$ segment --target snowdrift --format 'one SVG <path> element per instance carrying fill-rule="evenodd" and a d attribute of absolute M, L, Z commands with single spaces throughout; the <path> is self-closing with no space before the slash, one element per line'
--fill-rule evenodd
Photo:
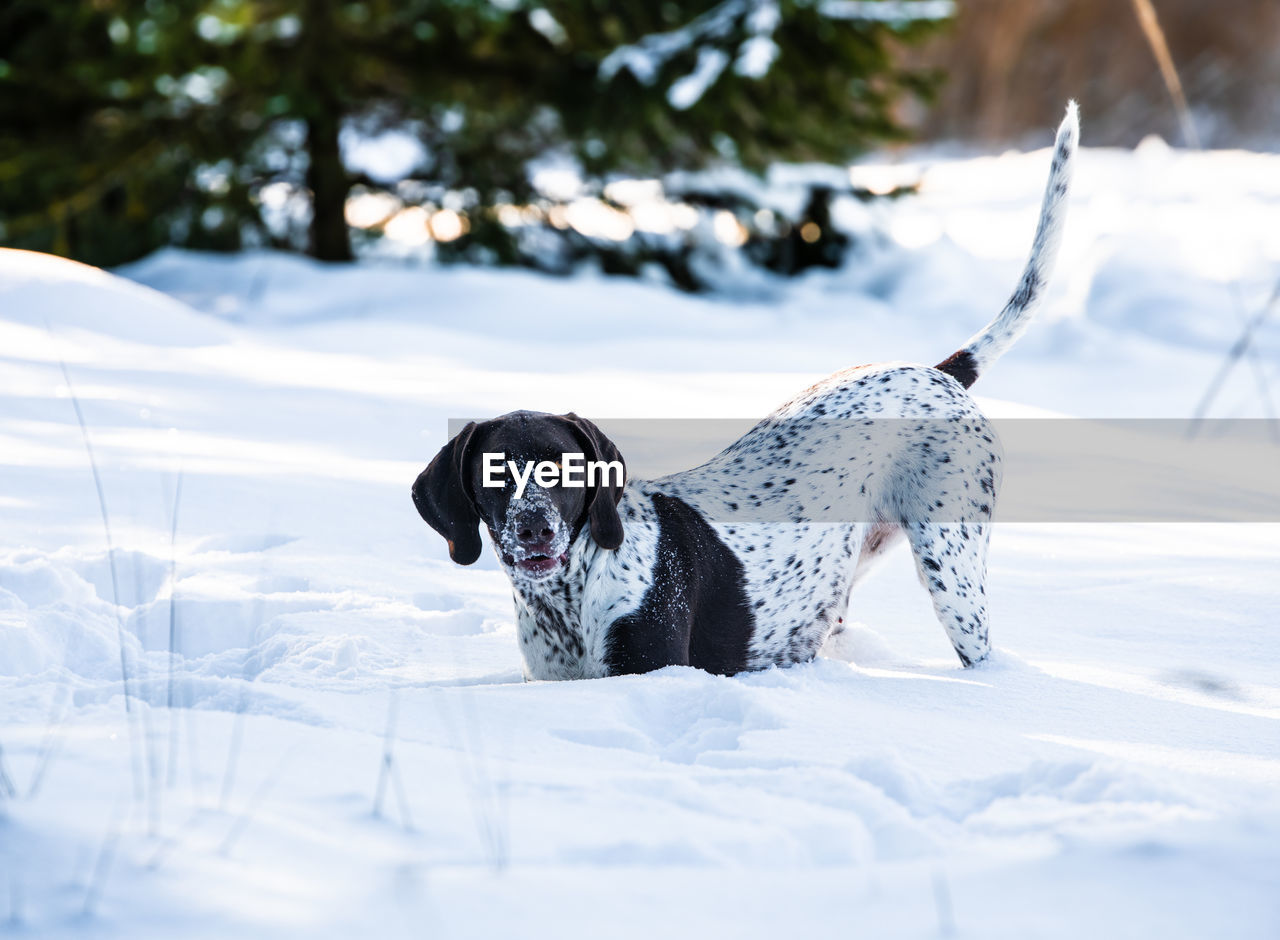
<path fill-rule="evenodd" d="M 613 417 L 755 417 L 829 370 L 877 358 L 937 361 L 997 309 L 1025 250 L 1041 172 L 1021 156 L 940 163 L 919 201 L 892 210 L 902 241 L 756 301 L 689 298 L 651 284 L 584 275 L 562 281 L 519 272 L 322 266 L 267 254 L 227 258 L 163 252 L 117 276 L 31 254 L 0 251 L 0 919 L 39 936 L 497 935 L 562 936 L 743 935 L 1268 937 L 1280 930 L 1280 724 L 1275 525 L 1015 525 L 994 533 L 991 584 L 995 663 L 972 672 L 959 669 L 903 554 L 854 594 L 850 630 L 814 664 L 725 679 L 682 668 L 645 676 L 559 684 L 522 683 L 507 586 L 488 554 L 472 569 L 455 569 L 409 505 L 409 483 L 443 441 L 446 419 L 527 407 Z M 1188 415 L 1243 321 L 1219 304 L 1240 283 L 1250 298 L 1280 274 L 1273 243 L 1262 241 L 1228 274 L 1185 263 L 1229 205 L 1255 221 L 1280 198 L 1276 157 L 1258 174 L 1249 155 L 1185 155 L 1085 153 L 1081 194 L 1046 320 L 981 383 L 994 414 Z M 1256 414 L 1262 406 L 1247 368 L 1215 405 L 1221 414 Z M 76 405 L 98 468 L 113 552 L 108 542 Z M 1260 337 L 1263 369 L 1274 367 L 1275 333 Z"/>

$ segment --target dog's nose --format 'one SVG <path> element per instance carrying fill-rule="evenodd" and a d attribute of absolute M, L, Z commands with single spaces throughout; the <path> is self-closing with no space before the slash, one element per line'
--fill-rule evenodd
<path fill-rule="evenodd" d="M 519 514 L 516 518 L 515 532 L 517 540 L 523 546 L 535 546 L 544 545 L 551 542 L 555 535 L 555 531 L 546 515 L 541 512 L 531 512 L 527 511 Z"/>
<path fill-rule="evenodd" d="M 548 543 L 554 538 L 554 532 L 545 520 L 521 522 L 517 530 L 517 540 L 524 545 L 534 545 Z"/>

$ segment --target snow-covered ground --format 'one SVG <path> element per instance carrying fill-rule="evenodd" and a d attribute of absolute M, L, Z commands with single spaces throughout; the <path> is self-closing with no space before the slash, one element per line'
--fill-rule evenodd
<path fill-rule="evenodd" d="M 1273 937 L 1280 933 L 1280 530 L 1278 525 L 1005 525 L 995 531 L 990 586 L 996 661 L 973 671 L 960 670 L 903 553 L 856 592 L 842 648 L 807 666 L 727 678 L 676 668 L 645 676 L 558 684 L 522 683 L 507 586 L 491 557 L 457 570 L 409 504 L 408 485 L 445 439 L 446 420 L 525 407 L 600 417 L 757 417 L 826 372 L 884 358 L 937 362 L 1000 306 L 1027 251 L 1046 152 L 932 165 L 921 196 L 886 209 L 890 241 L 856 256 L 846 269 L 776 286 L 765 300 L 691 298 L 651 284 L 588 275 L 561 281 L 521 272 L 325 266 L 268 254 L 224 258 L 163 251 L 115 276 L 37 255 L 0 251 L 0 920 L 30 936 L 504 936 Z M 1280 156 L 1180 153 L 1151 143 L 1133 153 L 1085 151 L 1059 273 L 1043 321 L 976 388 L 993 413 L 1166 418 L 1191 414 L 1231 344 L 1280 278 Z M 1215 417 L 1266 416 L 1262 386 L 1279 383 L 1280 326 L 1270 322 L 1213 405 Z M 110 556 L 75 406 L 80 406 L 99 468 L 116 553 Z"/>

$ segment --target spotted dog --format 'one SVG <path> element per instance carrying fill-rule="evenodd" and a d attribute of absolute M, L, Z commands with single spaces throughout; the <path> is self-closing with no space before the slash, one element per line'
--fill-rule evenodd
<path fill-rule="evenodd" d="M 873 559 L 904 534 L 940 621 L 964 666 L 979 664 L 990 655 L 984 582 L 990 518 L 1000 482 L 1001 456 L 995 433 L 966 390 L 1024 332 L 1040 303 L 1059 245 L 1078 134 L 1074 102 L 1059 130 L 1030 257 L 1012 298 L 993 321 L 937 367 L 895 363 L 861 366 L 838 373 L 806 390 L 704 465 L 655 480 L 597 480 L 589 487 L 529 481 L 517 499 L 513 482 L 480 486 L 482 454 L 558 464 L 564 454 L 581 454 L 588 461 L 623 461 L 616 446 L 591 422 L 577 416 L 519 412 L 466 426 L 432 459 L 411 490 L 422 519 L 446 539 L 454 562 L 474 563 L 483 549 L 478 527 L 483 523 L 513 588 L 520 646 L 530 679 L 571 679 L 641 672 L 680 663 L 724 674 L 810 660 L 842 622 L 851 588 Z"/>

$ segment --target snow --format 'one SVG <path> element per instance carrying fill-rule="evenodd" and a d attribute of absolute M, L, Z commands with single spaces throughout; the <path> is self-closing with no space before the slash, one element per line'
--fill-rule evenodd
<path fill-rule="evenodd" d="M 609 81 L 625 67 L 641 84 L 652 84 L 668 61 L 700 43 L 722 39 L 730 33 L 736 20 L 745 16 L 755 32 L 772 31 L 771 12 L 776 12 L 776 4 L 768 2 L 757 3 L 746 0 L 724 0 L 682 27 L 666 32 L 650 34 L 635 42 L 617 47 L 602 60 L 599 67 L 600 80 Z M 705 69 L 703 54 L 716 51 L 712 46 L 700 48 L 699 65 Z M 720 61 L 711 80 L 719 76 L 725 62 Z"/>
<path fill-rule="evenodd" d="M 342 128 L 339 138 L 343 162 L 348 171 L 363 174 L 377 182 L 391 184 L 413 174 L 426 162 L 428 155 L 420 137 L 406 129 L 384 129 L 374 135 L 364 134 L 353 125 Z"/>
<path fill-rule="evenodd" d="M 745 77 L 756 79 L 764 77 L 780 52 L 776 42 L 770 37 L 757 35 L 749 38 L 741 44 L 734 68 L 736 73 Z"/>
<path fill-rule="evenodd" d="M 956 14 L 956 6 L 952 0 L 884 0 L 821 0 L 818 6 L 820 14 L 835 19 L 862 20 L 900 25 L 921 20 L 928 21 L 949 19 Z"/>
<path fill-rule="evenodd" d="M 696 104 L 706 91 L 719 77 L 729 61 L 729 56 L 721 50 L 713 48 L 701 48 L 699 52 L 697 62 L 692 72 L 673 83 L 667 94 L 668 102 L 678 110 L 686 110 Z"/>
<path fill-rule="evenodd" d="M 895 552 L 854 596 L 848 632 L 812 665 L 726 678 L 673 667 L 653 675 L 563 683 L 522 683 L 508 589 L 491 556 L 460 570 L 412 510 L 408 485 L 444 440 L 447 419 L 527 407 L 609 418 L 758 416 L 830 370 L 880 358 L 937 362 L 999 309 L 1026 254 L 1048 157 L 1042 152 L 963 160 L 920 158 L 921 196 L 878 207 L 890 236 L 866 242 L 846 267 L 729 299 L 686 297 L 658 285 L 589 274 L 559 280 L 516 271 L 320 265 L 294 256 L 159 253 L 114 275 L 29 253 L 0 251 L 0 920 L 31 936 L 654 936 L 1274 937 L 1280 928 L 1280 662 L 1276 524 L 1015 524 L 997 529 L 992 547 L 993 664 L 960 670 L 905 554 Z M 1241 153 L 1188 154 L 1150 143 L 1136 152 L 1084 151 L 1063 254 L 1043 319 L 976 389 L 990 414 L 1181 418 L 1193 412 L 1228 348 L 1280 279 L 1280 157 Z M 1209 410 L 1215 418 L 1264 415 L 1259 379 L 1274 382 L 1280 335 L 1273 319 Z M 100 467 L 115 551 L 110 558 L 86 452 L 59 362 L 65 362 Z M 131 679 L 128 712 L 121 682 L 121 636 Z"/>
<path fill-rule="evenodd" d="M 753 34 L 740 45 L 735 65 L 735 72 L 745 77 L 756 79 L 764 77 L 780 52 L 779 47 L 772 37 L 781 19 L 781 14 L 776 3 L 761 2 L 747 15 L 747 25 Z"/>

